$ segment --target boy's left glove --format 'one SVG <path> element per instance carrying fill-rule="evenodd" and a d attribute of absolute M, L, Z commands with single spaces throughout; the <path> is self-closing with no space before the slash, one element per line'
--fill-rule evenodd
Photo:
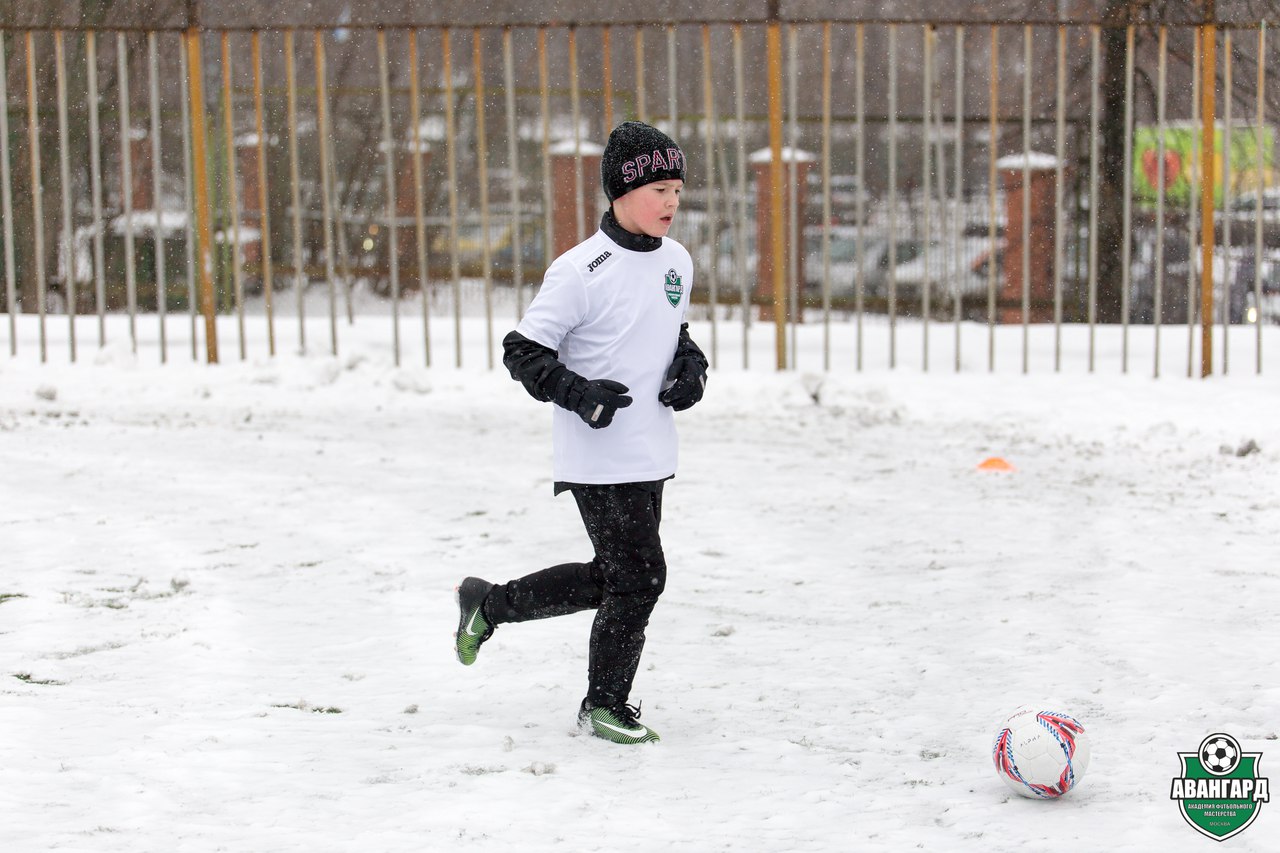
<path fill-rule="evenodd" d="M 660 402 L 678 411 L 686 410 L 701 400 L 704 394 L 707 375 L 704 364 L 694 356 L 679 356 L 673 362 L 667 372 L 663 388 L 659 395 Z"/>
<path fill-rule="evenodd" d="M 705 390 L 708 361 L 704 354 L 690 336 L 687 323 L 682 323 L 672 363 L 667 372 L 659 397 L 661 403 L 678 411 L 686 410 L 701 400 Z"/>

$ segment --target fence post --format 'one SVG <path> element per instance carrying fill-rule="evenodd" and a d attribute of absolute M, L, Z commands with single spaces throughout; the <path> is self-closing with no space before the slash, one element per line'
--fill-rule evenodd
<path fill-rule="evenodd" d="M 1202 131 L 1201 158 L 1201 251 L 1202 255 L 1201 282 L 1201 378 L 1208 378 L 1212 373 L 1213 272 L 1214 250 L 1214 221 L 1215 197 L 1214 188 L 1216 43 L 1215 0 L 1204 0 L 1205 18 L 1200 28 L 1201 50 L 1201 109 Z"/>
<path fill-rule="evenodd" d="M 188 60 L 188 94 L 192 127 L 192 151 L 195 204 L 199 290 L 201 310 L 205 320 L 207 363 L 214 364 L 219 362 L 213 280 L 213 269 L 207 160 L 205 114 L 199 16 L 199 0 L 188 0 L 188 26 L 185 37 Z"/>
<path fill-rule="evenodd" d="M 3 258 L 5 273 L 6 306 L 10 339 L 10 356 L 17 356 L 16 297 L 16 278 L 10 163 L 7 80 L 7 66 L 5 54 L 5 34 L 0 31 L 0 215 L 3 219 Z"/>
<path fill-rule="evenodd" d="M 786 335 L 786 272 L 781 261 L 784 256 L 782 129 L 781 84 L 782 72 L 781 47 L 781 29 L 778 0 L 771 0 L 769 7 L 769 21 L 766 34 L 767 40 L 768 113 L 769 117 L 771 226 L 770 233 L 772 256 L 779 261 L 772 266 L 773 302 L 774 312 L 776 369 L 780 371 L 787 368 Z"/>

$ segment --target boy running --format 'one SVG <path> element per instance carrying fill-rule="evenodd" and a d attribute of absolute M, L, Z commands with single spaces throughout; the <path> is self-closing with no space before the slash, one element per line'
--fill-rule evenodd
<path fill-rule="evenodd" d="M 579 725 L 592 734 L 622 744 L 659 741 L 657 733 L 639 721 L 640 707 L 628 704 L 651 613 L 665 586 L 666 565 L 659 534 L 663 488 L 677 468 L 677 437 L 673 413 L 691 407 L 703 397 L 708 361 L 689 335 L 686 317 L 693 277 L 691 256 L 683 246 L 666 236 L 677 211 L 686 173 L 686 158 L 677 143 L 653 126 L 627 121 L 612 131 L 601 160 L 602 183 L 610 204 L 596 233 L 556 259 L 547 270 L 541 287 L 518 326 L 503 340 L 505 366 L 535 399 L 556 404 L 553 414 L 554 492 L 571 491 L 595 553 L 590 563 L 562 563 L 498 585 L 470 576 L 456 589 L 460 615 L 455 644 L 458 660 L 469 666 L 498 625 L 595 609 L 589 647 L 588 688 L 578 714 Z"/>

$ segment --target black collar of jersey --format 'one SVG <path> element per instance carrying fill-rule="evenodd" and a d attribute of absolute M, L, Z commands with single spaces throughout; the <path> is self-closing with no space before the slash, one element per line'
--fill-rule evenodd
<path fill-rule="evenodd" d="M 641 234 L 636 234 L 625 229 L 618 223 L 611 207 L 603 213 L 600 227 L 603 232 L 620 247 L 639 252 L 647 252 L 657 250 L 662 244 L 662 238 Z"/>

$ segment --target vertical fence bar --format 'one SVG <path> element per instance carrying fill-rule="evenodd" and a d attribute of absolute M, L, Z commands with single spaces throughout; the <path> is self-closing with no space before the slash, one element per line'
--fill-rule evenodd
<path fill-rule="evenodd" d="M 462 324 L 461 320 L 462 302 L 461 275 L 458 244 L 459 234 L 459 204 L 457 184 L 456 127 L 454 100 L 451 41 L 451 30 L 446 28 L 442 33 L 442 57 L 446 121 L 446 151 L 448 190 L 451 277 L 454 302 L 455 361 L 457 367 L 462 367 Z"/>
<path fill-rule="evenodd" d="M 717 161 L 717 188 L 718 194 L 716 226 L 710 237 L 709 252 L 716 265 L 715 281 L 717 289 L 717 298 L 710 313 L 712 329 L 710 361 L 712 367 L 719 367 L 718 339 L 719 335 L 719 294 L 721 275 L 720 258 L 721 240 L 729 240 L 728 248 L 732 257 L 733 247 L 730 229 L 734 228 L 735 199 L 733 189 L 733 175 L 725 141 L 721 135 L 721 123 L 718 115 L 713 129 Z M 720 228 L 720 221 L 724 217 L 725 229 Z M 731 308 L 725 319 L 732 319 Z M 733 299 L 728 299 L 726 303 L 733 305 Z M 731 272 L 728 280 L 734 280 Z"/>
<path fill-rule="evenodd" d="M 183 162 L 183 209 L 186 214 L 183 229 L 186 243 L 185 252 L 191 355 L 193 362 L 198 361 L 198 347 L 196 273 L 196 261 L 195 232 L 192 213 L 194 209 L 192 190 L 193 170 L 191 150 L 190 107 L 188 97 L 179 97 Z M 182 88 L 186 92 L 190 84 L 185 41 L 180 37 L 178 53 Z"/>
<path fill-rule="evenodd" d="M 678 118 L 677 71 L 676 30 L 673 24 L 666 26 L 667 46 L 668 108 L 672 136 L 679 136 Z"/>
<path fill-rule="evenodd" d="M 1024 27 L 1023 92 L 1023 161 L 1021 195 L 1022 217 L 1023 221 L 1021 230 L 1022 276 L 1021 312 L 1022 340 L 1022 371 L 1025 375 L 1029 370 L 1030 283 L 1030 261 L 1031 197 L 1030 171 L 1032 43 L 1032 28 L 1028 24 Z"/>
<path fill-rule="evenodd" d="M 607 25 L 602 28 L 602 76 L 603 80 L 602 101 L 603 127 L 602 137 L 607 139 L 614 125 L 613 111 L 613 80 L 611 42 L 611 28 Z"/>
<path fill-rule="evenodd" d="M 329 179 L 333 195 L 334 239 L 337 267 L 346 316 L 349 325 L 354 324 L 353 274 L 348 242 L 348 226 L 355 216 L 348 214 L 346 200 L 339 191 L 337 157 L 332 130 L 332 119 L 330 119 L 330 132 L 321 140 L 327 152 Z M 367 224 L 369 217 L 362 217 Z"/>
<path fill-rule="evenodd" d="M 775 333 L 775 348 L 776 370 L 785 370 L 788 363 L 787 354 L 785 303 L 786 297 L 784 259 L 784 198 L 782 185 L 784 178 L 782 159 L 782 63 L 781 24 L 775 18 L 767 24 L 766 41 L 770 163 L 770 236 L 773 261 L 771 269 Z"/>
<path fill-rule="evenodd" d="M 185 31 L 188 75 L 188 96 L 190 101 L 194 193 L 194 207 L 197 224 L 199 293 L 205 324 L 206 359 L 210 365 L 219 362 L 215 296 L 213 282 L 212 231 L 210 219 L 207 143 L 206 115 L 200 29 L 193 25 Z"/>
<path fill-rule="evenodd" d="M 1224 121 L 1222 151 L 1222 243 L 1223 276 L 1221 284 L 1220 311 L 1222 326 L 1222 372 L 1225 376 L 1229 371 L 1229 331 L 1231 322 L 1232 258 L 1232 227 L 1231 216 L 1233 197 L 1231 190 L 1232 185 L 1233 121 L 1233 63 L 1232 30 L 1226 29 L 1223 35 L 1223 105 Z"/>
<path fill-rule="evenodd" d="M 741 286 L 741 303 L 743 330 L 742 337 L 742 354 L 744 371 L 749 367 L 749 334 L 752 318 L 751 285 L 748 280 L 746 259 L 747 253 L 747 172 L 745 138 L 745 90 L 742 33 L 740 25 L 734 25 L 732 31 L 734 77 L 735 83 L 735 128 L 737 167 L 737 213 L 734 224 L 734 267 L 736 279 Z"/>
<path fill-rule="evenodd" d="M 1154 363 L 1153 377 L 1160 378 L 1161 329 L 1163 298 L 1163 281 L 1165 270 L 1165 242 L 1164 238 L 1166 182 L 1165 143 L 1167 79 L 1167 27 L 1160 26 L 1158 33 L 1157 81 L 1157 164 L 1155 274 L 1153 285 L 1153 307 L 1152 311 Z"/>
<path fill-rule="evenodd" d="M 487 366 L 491 371 L 494 367 L 493 290 L 492 262 L 490 242 L 490 221 L 488 175 L 488 164 L 482 31 L 477 27 L 473 32 L 473 57 L 476 131 L 477 137 L 477 160 L 480 201 L 482 266 L 486 328 Z"/>
<path fill-rule="evenodd" d="M 573 181 L 575 209 L 576 242 L 582 242 L 586 236 L 585 207 L 585 190 L 582 179 L 581 120 L 579 83 L 577 53 L 577 29 L 572 27 L 568 31 L 569 68 L 572 130 L 574 146 L 573 158 L 574 162 L 574 177 Z"/>
<path fill-rule="evenodd" d="M 718 231 L 716 199 L 716 181 L 715 156 L 717 144 L 717 123 L 713 89 L 710 26 L 702 25 L 703 68 L 703 91 L 704 103 L 707 204 L 707 246 L 710 263 L 708 271 L 711 332 L 711 362 L 714 367 L 717 360 L 718 338 L 717 318 L 718 296 Z"/>
<path fill-rule="evenodd" d="M 931 145 L 933 65 L 933 30 L 931 25 L 925 24 L 922 29 L 923 68 L 922 131 L 923 236 L 922 245 L 921 314 L 922 348 L 922 370 L 927 372 L 929 365 L 929 316 L 931 308 L 930 279 L 930 244 L 932 233 L 932 176 Z"/>
<path fill-rule="evenodd" d="M 670 135 L 674 138 L 679 138 L 680 134 L 679 119 L 679 107 L 677 87 L 677 80 L 678 66 L 676 49 L 677 41 L 676 25 L 668 24 L 666 29 L 668 100 L 668 111 L 670 126 Z M 698 236 L 694 233 L 690 233 L 688 239 L 692 241 Z M 706 168 L 710 168 L 713 164 L 708 163 Z"/>
<path fill-rule="evenodd" d="M 1122 262 L 1121 277 L 1122 373 L 1128 373 L 1132 234 L 1133 97 L 1134 79 L 1134 43 L 1135 33 L 1133 25 L 1129 25 L 1126 30 L 1124 128 L 1124 167 L 1122 210 Z"/>
<path fill-rule="evenodd" d="M 637 117 L 640 122 L 648 123 L 646 104 L 646 80 L 644 50 L 644 31 L 642 27 L 637 27 L 635 31 L 634 43 L 636 90 L 635 94 Z"/>
<path fill-rule="evenodd" d="M 384 168 L 385 226 L 388 232 L 388 255 L 391 296 L 393 362 L 397 367 L 401 364 L 400 347 L 400 297 L 398 233 L 396 187 L 396 143 L 392 127 L 389 71 L 385 28 L 378 28 L 376 37 L 379 68 L 379 83 L 383 138 Z"/>
<path fill-rule="evenodd" d="M 323 240 L 325 259 L 325 273 L 327 281 L 332 355 L 338 355 L 336 273 L 335 269 L 333 235 L 333 190 L 329 140 L 330 136 L 324 30 L 315 30 L 314 35 L 314 60 L 316 87 L 317 129 L 321 179 Z"/>
<path fill-rule="evenodd" d="M 70 362 L 76 362 L 76 329 L 75 324 L 77 303 L 72 202 L 69 154 L 69 129 L 64 34 L 62 30 L 54 31 L 59 138 L 59 167 L 61 191 L 62 223 L 60 260 L 63 268 L 63 281 L 66 288 Z"/>
<path fill-rule="evenodd" d="M 954 231 L 956 243 L 955 252 L 955 292 L 954 301 L 955 349 L 954 366 L 957 373 L 962 369 L 962 314 L 963 284 L 968 272 L 964 263 L 963 242 L 964 238 L 963 155 L 964 148 L 965 70 L 965 28 L 961 26 L 956 28 L 955 61 L 955 106 L 954 179 L 955 213 Z"/>
<path fill-rule="evenodd" d="M 1265 99 L 1266 78 L 1265 71 L 1266 24 L 1264 20 L 1259 27 L 1257 46 L 1257 63 L 1255 141 L 1256 155 L 1258 159 L 1255 208 L 1254 277 L 1254 300 L 1256 343 L 1256 374 L 1262 374 L 1263 326 L 1264 322 L 1262 297 L 1263 235 L 1262 223 L 1264 210 L 1263 201 L 1265 186 L 1265 147 L 1264 123 L 1266 118 Z"/>
<path fill-rule="evenodd" d="M 548 267 L 554 258 L 554 209 L 552 170 L 550 156 L 550 133 L 549 80 L 546 35 L 546 28 L 539 28 L 537 37 L 538 53 L 541 130 L 541 153 L 543 176 L 542 186 L 543 194 L 544 252 L 543 264 Z"/>
<path fill-rule="evenodd" d="M 222 32 L 220 41 L 222 68 L 222 87 L 224 138 L 224 153 L 226 165 L 226 182 L 232 255 L 231 264 L 234 304 L 236 315 L 240 357 L 243 361 L 247 356 L 244 302 L 244 289 L 242 265 L 242 246 L 240 201 L 234 135 L 234 116 L 231 57 L 228 32 Z"/>
<path fill-rule="evenodd" d="M 523 243 L 521 214 L 520 183 L 519 154 L 517 128 L 517 107 L 515 93 L 514 60 L 511 29 L 507 26 L 503 32 L 503 45 L 508 167 L 513 177 L 510 184 L 512 263 L 512 285 L 515 308 L 515 319 L 518 324 L 523 312 L 524 305 L 523 264 Z M 610 109 L 605 132 L 609 132 L 608 124 L 611 119 Z M 608 56 L 608 44 L 606 35 L 605 51 Z M 606 103 L 611 96 L 606 96 Z"/>
<path fill-rule="evenodd" d="M 889 347 L 889 368 L 896 368 L 896 310 L 897 288 L 896 276 L 897 256 L 897 100 L 898 91 L 897 25 L 890 23 L 888 27 L 888 61 L 889 65 L 888 96 L 888 143 L 889 151 L 888 162 L 889 248 L 888 289 Z"/>
<path fill-rule="evenodd" d="M 1056 162 L 1054 230 L 1054 268 L 1053 289 L 1054 311 L 1054 371 L 1061 372 L 1063 306 L 1062 277 L 1064 232 L 1065 158 L 1065 134 L 1067 34 L 1065 25 L 1059 25 L 1057 52 L 1056 142 L 1055 158 Z"/>
<path fill-rule="evenodd" d="M 41 363 L 47 361 L 46 304 L 47 289 L 45 259 L 43 196 L 38 101 L 36 86 L 36 61 L 33 31 L 28 30 L 25 35 L 27 82 L 28 133 L 33 229 L 33 255 L 36 283 L 37 306 L 39 322 L 39 346 Z"/>
<path fill-rule="evenodd" d="M 305 353 L 306 345 L 305 312 L 305 295 L 308 279 L 303 248 L 297 109 L 297 86 L 294 29 L 287 29 L 284 33 L 284 54 L 286 77 L 286 90 L 290 179 L 290 193 L 295 297 L 300 351 Z"/>
<path fill-rule="evenodd" d="M 857 259 L 855 270 L 855 354 L 856 370 L 863 371 L 864 341 L 863 321 L 865 294 L 864 258 L 866 249 L 865 236 L 865 176 L 865 137 L 866 133 L 865 110 L 865 25 L 860 22 L 855 25 L 855 153 L 857 182 L 855 201 L 855 251 Z"/>
<path fill-rule="evenodd" d="M 1098 235 L 1099 166 L 1100 150 L 1100 97 L 1101 27 L 1093 24 L 1091 31 L 1090 96 L 1089 213 L 1089 236 L 1088 240 L 1089 270 L 1087 304 L 1088 338 L 1088 372 L 1093 373 L 1095 369 L 1096 350 Z"/>
<path fill-rule="evenodd" d="M 154 266 L 160 358 L 162 364 L 167 362 L 167 331 L 166 327 L 167 299 L 167 276 L 164 245 L 165 227 L 163 219 L 162 184 L 161 105 L 160 101 L 157 36 L 153 30 L 147 34 L 149 75 L 150 124 L 151 143 L 153 212 L 155 217 L 153 240 L 155 256 Z"/>
<path fill-rule="evenodd" d="M 414 190 L 415 244 L 423 328 L 424 362 L 427 367 L 431 367 L 431 352 L 428 250 L 425 221 L 425 186 L 422 158 L 424 151 L 422 136 L 421 99 L 418 42 L 418 29 L 411 29 L 408 34 L 409 41 L 411 141 Z M 513 206 L 517 232 L 519 219 L 518 202 L 518 180 L 513 180 Z M 510 29 L 504 31 L 504 45 L 509 51 L 510 43 Z M 517 174 L 515 158 L 511 157 L 513 174 Z M 517 317 L 520 307 L 520 301 L 517 297 Z M 518 238 L 515 257 L 519 257 Z M 511 133 L 514 140 L 514 129 Z"/>
<path fill-rule="evenodd" d="M 948 202 L 948 142 L 952 141 L 946 135 L 941 80 L 943 63 L 938 50 L 940 42 L 938 28 L 933 26 L 930 33 L 932 56 L 932 72 L 928 81 L 930 116 L 925 143 L 930 146 L 930 154 L 937 195 L 931 191 L 929 202 L 931 209 L 936 210 L 938 241 L 935 252 L 931 239 L 927 279 L 929 283 L 930 314 L 936 297 L 939 309 L 942 301 L 942 289 L 955 279 L 950 268 L 952 253 L 949 249 L 958 242 L 958 236 L 954 230 L 956 222 L 955 212 Z"/>
<path fill-rule="evenodd" d="M 822 241 L 821 245 L 823 269 L 822 274 L 823 358 L 823 371 L 830 371 L 830 336 L 831 288 L 830 225 L 832 217 L 831 202 L 831 120 L 832 116 L 831 101 L 831 22 L 824 22 L 822 32 L 822 154 Z"/>
<path fill-rule="evenodd" d="M 1198 224 L 1197 215 L 1198 210 L 1200 170 L 1199 155 L 1200 136 L 1195 129 L 1199 127 L 1200 111 L 1200 79 L 1201 45 L 1198 30 L 1193 41 L 1192 72 L 1192 130 L 1189 193 L 1188 242 L 1187 307 L 1187 378 L 1193 378 L 1195 363 L 1194 353 L 1195 347 L 1197 306 L 1196 288 L 1197 278 L 1195 261 L 1197 245 L 1196 237 Z"/>
<path fill-rule="evenodd" d="M 10 341 L 10 356 L 17 356 L 17 334 L 16 321 L 17 303 L 11 167 L 10 160 L 7 75 L 8 69 L 5 51 L 5 33 L 0 30 L 0 214 L 3 218 L 3 254 L 5 269 L 6 306 L 7 310 Z"/>
<path fill-rule="evenodd" d="M 268 150 L 267 130 L 265 124 L 264 96 L 262 74 L 261 37 L 260 31 L 254 30 L 251 35 L 255 122 L 255 131 L 257 139 L 257 169 L 261 270 L 265 312 L 267 324 L 269 355 L 274 356 L 276 352 L 274 324 L 274 296 L 273 263 L 269 201 L 267 156 Z"/>
<path fill-rule="evenodd" d="M 992 25 L 990 40 L 989 77 L 988 158 L 988 230 L 989 252 L 987 268 L 988 371 L 995 372 L 996 289 L 996 259 L 998 254 L 997 235 L 996 202 L 997 183 L 998 115 L 999 98 L 998 55 L 999 28 Z"/>
<path fill-rule="evenodd" d="M 1201 330 L 1201 378 L 1212 376 L 1213 281 L 1214 245 L 1215 231 L 1213 217 L 1215 205 L 1214 181 L 1215 167 L 1215 123 L 1216 109 L 1215 100 L 1216 66 L 1216 26 L 1210 19 L 1199 28 L 1201 43 L 1201 82 L 1200 93 L 1202 132 L 1200 153 L 1201 197 L 1201 259 L 1200 298 Z"/>
<path fill-rule="evenodd" d="M 798 366 L 798 351 L 797 343 L 798 327 L 802 320 L 799 298 L 800 283 L 798 270 L 803 250 L 802 235 L 799 225 L 798 194 L 798 118 L 797 96 L 798 62 L 797 27 L 793 24 L 788 24 L 788 107 L 789 121 L 788 128 L 789 156 L 784 154 L 787 178 L 787 227 L 788 231 L 787 276 L 788 312 L 790 323 L 790 339 L 789 364 L 792 369 Z"/>
<path fill-rule="evenodd" d="M 125 255 L 126 294 L 132 352 L 137 353 L 137 331 L 136 326 L 137 296 L 134 215 L 133 204 L 133 175 L 131 143 L 132 139 L 130 91 L 128 69 L 128 54 L 126 36 L 120 31 L 117 35 L 117 75 L 120 112 L 119 121 Z"/>
<path fill-rule="evenodd" d="M 948 137 L 944 129 L 945 117 L 941 82 L 943 62 L 938 51 L 940 41 L 938 29 L 934 26 L 931 36 L 933 53 L 933 73 L 929 82 L 931 115 L 928 137 L 931 141 L 931 154 L 937 189 L 929 204 L 936 205 L 939 240 L 936 253 L 930 254 L 929 278 L 931 307 L 936 297 L 940 317 L 944 290 L 948 283 L 956 281 L 958 276 L 950 268 L 959 244 L 958 211 L 949 203 L 948 158 L 948 142 L 955 142 Z"/>
<path fill-rule="evenodd" d="M 99 117 L 99 98 L 97 76 L 96 34 L 90 30 L 86 35 L 86 64 L 89 105 L 89 133 L 90 165 L 95 299 L 95 306 L 98 318 L 99 346 L 104 346 L 106 342 L 105 310 L 106 306 L 105 279 L 105 225 L 103 215 L 103 197 Z"/>

